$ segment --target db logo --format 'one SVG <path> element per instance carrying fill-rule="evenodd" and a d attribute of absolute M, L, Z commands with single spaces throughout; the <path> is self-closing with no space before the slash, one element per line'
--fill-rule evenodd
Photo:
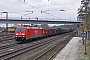
<path fill-rule="evenodd" d="M 38 31 L 37 30 L 33 31 L 36 33 L 34 34 L 38 34 Z"/>

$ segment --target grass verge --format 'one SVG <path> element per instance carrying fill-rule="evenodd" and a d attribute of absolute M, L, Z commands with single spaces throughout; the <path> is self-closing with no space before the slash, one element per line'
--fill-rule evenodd
<path fill-rule="evenodd" d="M 87 40 L 86 43 L 86 49 L 87 55 L 84 54 L 85 50 L 84 49 L 84 45 L 80 45 L 80 60 L 90 60 L 90 40 Z"/>

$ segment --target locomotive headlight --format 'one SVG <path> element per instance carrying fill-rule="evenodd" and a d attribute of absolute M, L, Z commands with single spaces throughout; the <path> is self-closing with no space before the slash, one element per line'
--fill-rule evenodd
<path fill-rule="evenodd" d="M 21 34 L 24 35 L 26 34 Z"/>
<path fill-rule="evenodd" d="M 25 37 L 24 35 L 23 37 Z"/>
<path fill-rule="evenodd" d="M 18 35 L 17 33 L 16 35 Z"/>

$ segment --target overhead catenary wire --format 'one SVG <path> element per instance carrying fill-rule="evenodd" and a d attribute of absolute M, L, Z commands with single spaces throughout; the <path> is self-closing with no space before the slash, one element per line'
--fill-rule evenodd
<path fill-rule="evenodd" d="M 11 13 L 19 15 L 23 15 L 17 12 L 15 12 L 8 8 L 2 5 L 0 5 L 1 6 L 6 9 L 8 9 L 6 11 L 1 9 L 0 8 L 1 12 L 0 13 L 5 12 Z M 10 11 L 7 11 L 8 10 Z"/>
<path fill-rule="evenodd" d="M 3 12 L 6 12 L 16 14 L 22 16 L 24 16 L 31 17 L 26 15 L 28 14 L 22 14 L 19 12 L 15 12 L 12 10 L 0 4 L 0 6 L 1 6 L 6 9 L 8 10 L 4 10 L 0 9 L 1 10 L 0 14 L 1 13 L 0 15 L 2 15 Z M 20 11 L 23 12 L 27 12 L 25 11 Z M 30 13 L 29 12 L 29 14 L 30 14 Z"/>
<path fill-rule="evenodd" d="M 2 11 L 0 13 L 3 14 L 1 13 L 6 12 L 16 14 L 22 16 L 22 15 L 25 16 L 28 14 L 20 14 L 20 12 L 15 12 L 12 10 L 0 4 L 0 7 L 1 5 L 4 9 L 5 7 L 5 9 L 2 10 L 1 8 L 0 10 Z M 23 12 L 27 12 L 25 11 L 20 11 Z M 6 9 L 7 9 L 8 10 L 4 10 Z M 25 3 L 25 0 L 24 1 Z M 30 13 L 29 12 L 29 14 L 30 14 Z"/>
<path fill-rule="evenodd" d="M 61 12 L 65 12 L 67 10 L 65 9 L 58 9 L 54 3 L 53 4 L 53 0 L 48 0 L 48 1 L 52 6 L 53 8 L 54 6 L 54 10 L 48 10 L 52 12 L 52 11 L 55 12 L 55 15 L 57 11 L 57 15 L 59 11 L 62 17 L 63 16 L 65 15 L 61 14 Z M 56 17 L 59 19 L 59 16 Z"/>
<path fill-rule="evenodd" d="M 6 12 L 16 14 L 22 16 L 27 16 L 29 14 L 31 13 L 26 14 L 28 13 L 24 14 L 19 13 L 21 12 L 15 12 L 9 8 L 5 7 L 6 6 L 0 5 L 4 8 L 6 8 L 0 11 L 2 12 Z M 32 5 L 31 5 L 25 0 L 21 1 L 23 0 L 19 0 L 20 3 L 20 1 L 23 2 L 25 4 L 26 4 L 40 11 L 40 12 L 44 11 L 40 9 Z M 42 13 L 44 13 L 54 17 L 57 17 L 49 13 L 46 12 L 48 11 L 44 12 Z M 25 12 L 24 10 L 23 12 Z M 50 0 L 48 0 L 48 1 L 49 1 Z M 6 11 L 6 9 L 7 9 L 7 10 Z M 34 11 L 33 10 L 33 12 L 34 12 Z M 38 11 L 37 10 L 37 12 L 38 12 Z M 30 16 L 29 15 L 29 17 L 30 17 Z"/>
<path fill-rule="evenodd" d="M 32 7 L 40 11 L 40 12 L 44 11 L 30 4 L 25 0 L 24 1 L 20 0 L 18 0 L 25 4 L 27 4 L 27 5 Z M 44 13 L 52 16 L 56 18 L 57 17 L 49 13 L 45 12 L 42 13 Z M 33 12 L 34 12 L 34 11 L 33 10 Z"/>
<path fill-rule="evenodd" d="M 49 10 L 52 11 L 65 11 L 65 9 L 57 9 L 55 5 L 56 4 L 54 4 L 49 0 L 47 1 L 51 3 L 49 4 L 52 4 L 56 10 Z"/>

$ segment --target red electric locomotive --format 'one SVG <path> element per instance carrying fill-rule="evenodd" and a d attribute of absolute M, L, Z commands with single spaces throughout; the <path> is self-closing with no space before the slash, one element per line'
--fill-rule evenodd
<path fill-rule="evenodd" d="M 18 26 L 16 29 L 15 33 L 15 37 L 16 41 L 21 41 L 19 42 L 23 41 L 27 41 L 27 40 L 41 37 L 46 37 L 50 35 L 50 30 L 46 29 L 46 30 L 39 27 L 28 27 L 22 26 Z"/>

